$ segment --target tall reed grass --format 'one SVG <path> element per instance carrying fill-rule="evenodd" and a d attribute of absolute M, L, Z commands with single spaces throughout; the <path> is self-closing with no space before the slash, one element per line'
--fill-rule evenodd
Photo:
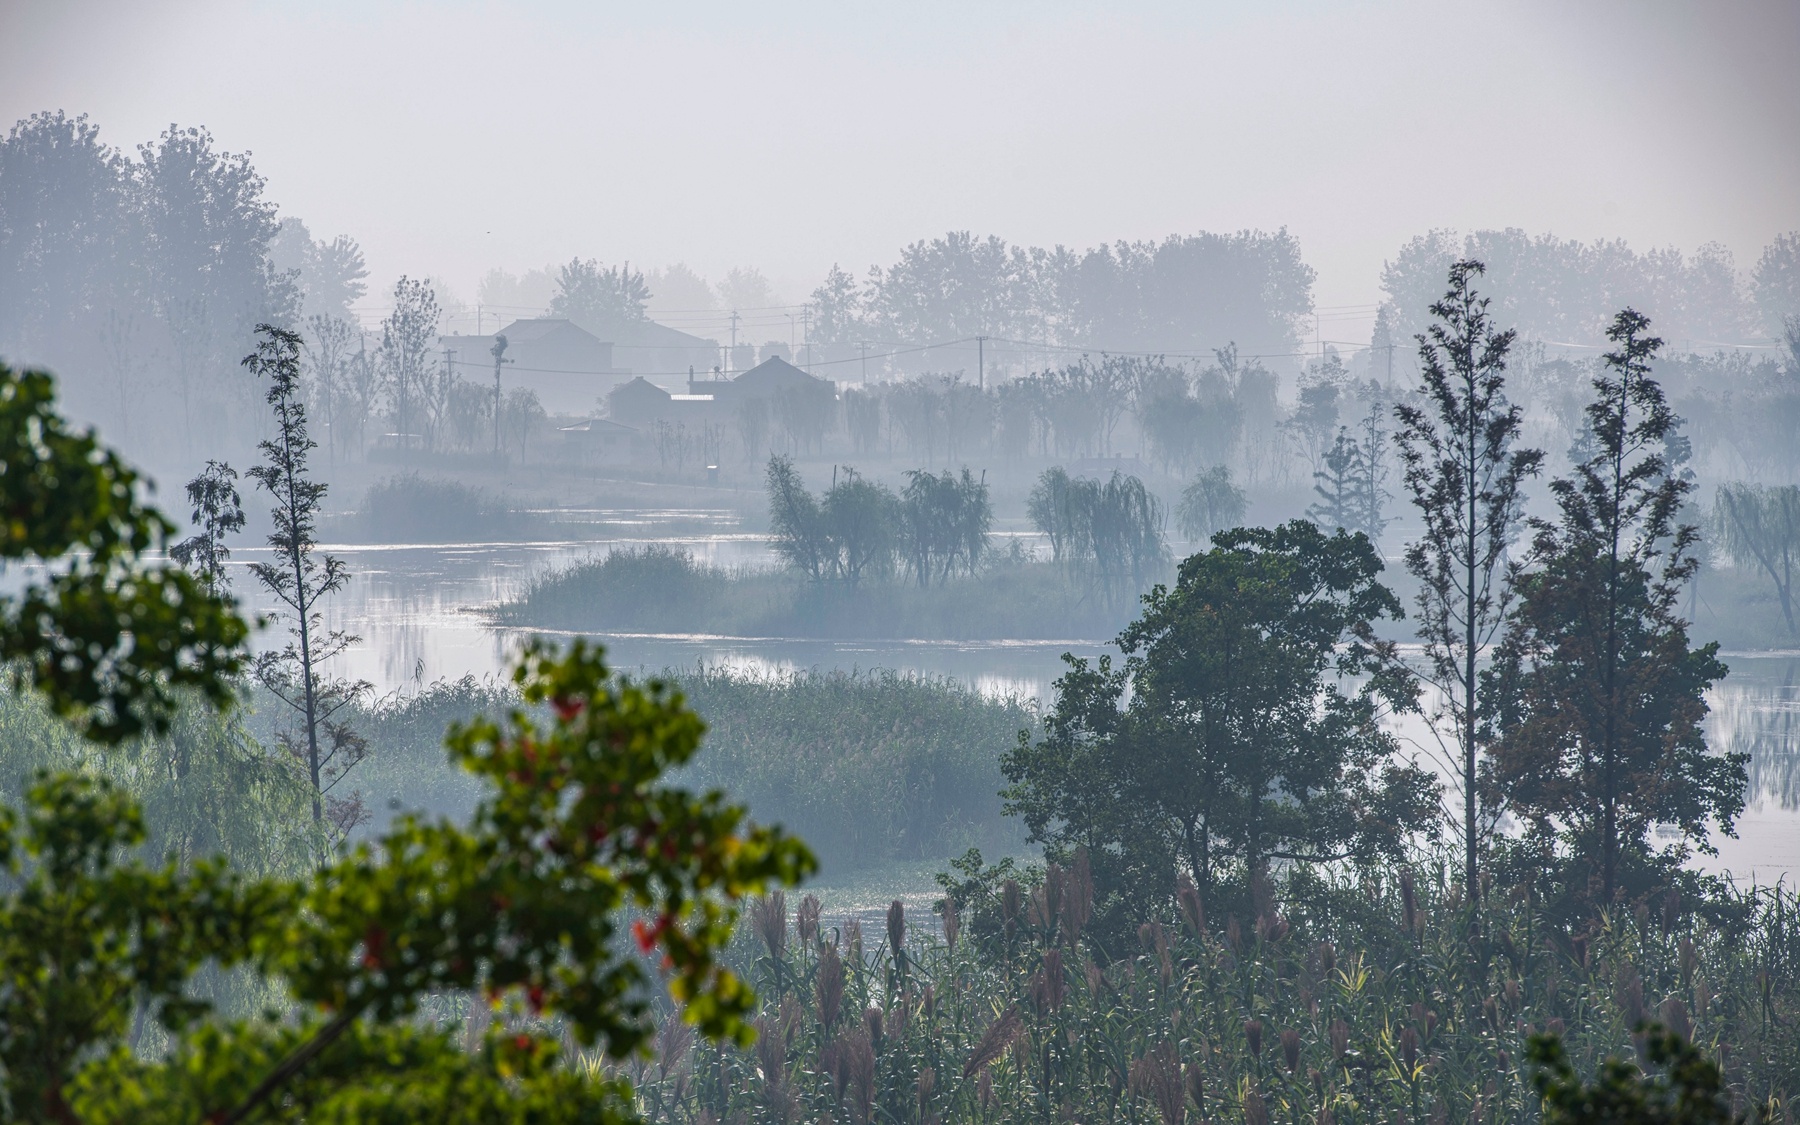
<path fill-rule="evenodd" d="M 1707 922 L 1676 903 L 1602 918 L 1576 933 L 1551 925 L 1525 896 L 1496 894 L 1475 910 L 1430 869 L 1294 878 L 1257 918 L 1211 917 L 1190 887 L 1171 917 L 1145 919 L 1134 947 L 1109 957 L 1089 945 L 1080 916 L 1092 903 L 1078 871 L 1058 873 L 1035 889 L 1010 887 L 997 903 L 953 905 L 935 919 L 909 917 L 899 903 L 866 936 L 859 921 L 835 921 L 809 896 L 790 925 L 784 899 L 766 900 L 747 922 L 739 953 L 760 990 L 759 1042 L 746 1053 L 665 1037 L 653 1063 L 610 1067 L 636 1080 L 645 1110 L 658 1122 L 907 1123 L 1066 1121 L 1184 1125 L 1188 1121 L 1351 1123 L 1529 1122 L 1539 1118 L 1524 1046 L 1532 1033 L 1557 1032 L 1584 1073 L 1606 1056 L 1633 1056 L 1643 1020 L 1670 1025 L 1720 1060 L 1739 1107 L 1770 1106 L 1778 1120 L 1791 1120 L 1800 1090 L 1800 939 L 1794 894 L 1768 887 L 1739 894 L 1729 927 Z"/>
<path fill-rule="evenodd" d="M 1020 826 L 1000 815 L 998 755 L 1037 720 L 1028 700 L 987 697 L 952 680 L 883 671 L 756 675 L 703 666 L 662 672 L 656 677 L 676 683 L 708 725 L 703 749 L 686 773 L 684 784 L 725 789 L 761 822 L 780 822 L 810 842 L 833 875 L 899 859 L 943 860 L 973 847 L 1006 852 L 1023 846 Z M 468 775 L 449 766 L 442 739 L 448 724 L 482 715 L 498 717 L 520 703 L 511 683 L 465 678 L 359 702 L 341 716 L 370 742 L 371 754 L 342 785 L 361 792 L 377 823 L 400 811 L 425 811 L 461 817 L 471 809 L 478 791 Z M 260 705 L 251 719 L 255 732 L 269 745 L 280 710 Z"/>
<path fill-rule="evenodd" d="M 975 847 L 1005 851 L 1023 847 L 1022 826 L 1001 816 L 999 755 L 1037 721 L 1029 701 L 985 696 L 952 680 L 879 670 L 860 673 L 838 671 L 759 676 L 702 667 L 672 676 L 709 725 L 703 750 L 690 769 L 694 782 L 725 789 L 761 820 L 778 820 L 808 842 L 830 873 L 895 859 L 942 859 Z"/>

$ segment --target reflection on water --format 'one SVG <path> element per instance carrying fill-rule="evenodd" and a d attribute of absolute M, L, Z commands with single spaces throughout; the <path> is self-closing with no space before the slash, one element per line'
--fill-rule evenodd
<path fill-rule="evenodd" d="M 1765 883 L 1800 877 L 1800 745 L 1796 739 L 1800 708 L 1796 682 L 1800 677 L 1800 653 L 1763 654 L 1730 653 L 1723 656 L 1731 674 L 1709 694 L 1708 739 L 1720 750 L 1749 754 L 1750 798 L 1735 839 L 1716 840 L 1720 855 L 1707 866 Z"/>
<path fill-rule="evenodd" d="M 482 610 L 514 594 L 540 570 L 603 554 L 610 548 L 654 542 L 688 548 L 699 559 L 725 567 L 766 567 L 776 562 L 766 538 L 733 531 L 670 535 L 671 525 L 686 533 L 706 525 L 696 512 L 617 512 L 592 512 L 594 520 L 619 527 L 634 519 L 633 534 L 599 541 L 332 547 L 350 566 L 354 579 L 332 605 L 329 622 L 363 638 L 340 659 L 337 674 L 370 680 L 384 693 L 440 678 L 503 676 L 526 632 L 491 628 Z M 755 674 L 783 674 L 812 669 L 897 669 L 951 677 L 987 693 L 1048 699 L 1065 651 L 1092 657 L 1107 649 L 1102 640 L 958 642 L 807 640 L 640 633 L 602 637 L 615 666 L 639 673 L 706 665 Z M 1735 838 L 1716 841 L 1721 855 L 1704 866 L 1765 882 L 1800 873 L 1800 653 L 1727 655 L 1732 675 L 1711 693 L 1710 735 L 1720 749 L 1749 753 L 1752 796 Z M 267 553 L 243 548 L 233 554 L 234 587 L 257 611 L 270 608 L 242 567 Z M 735 527 L 722 518 L 713 527 Z"/>

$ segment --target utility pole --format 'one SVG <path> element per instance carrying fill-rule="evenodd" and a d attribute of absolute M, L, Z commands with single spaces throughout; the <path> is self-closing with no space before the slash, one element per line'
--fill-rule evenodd
<path fill-rule="evenodd" d="M 739 318 L 739 312 L 734 309 L 730 315 L 730 344 L 731 350 L 728 356 L 727 369 L 732 370 L 735 363 L 735 349 L 737 345 L 737 330 Z"/>
<path fill-rule="evenodd" d="M 985 391 L 985 374 L 984 351 L 986 336 L 978 336 L 978 386 L 980 390 Z"/>
<path fill-rule="evenodd" d="M 861 383 L 866 386 L 867 382 L 867 350 L 868 346 L 867 342 L 863 342 L 859 345 L 861 349 Z"/>
<path fill-rule="evenodd" d="M 494 361 L 494 453 L 497 460 L 501 454 L 501 369 L 503 364 L 514 361 L 503 358 L 508 345 L 508 340 L 504 334 L 496 335 L 496 340 L 490 351 Z"/>

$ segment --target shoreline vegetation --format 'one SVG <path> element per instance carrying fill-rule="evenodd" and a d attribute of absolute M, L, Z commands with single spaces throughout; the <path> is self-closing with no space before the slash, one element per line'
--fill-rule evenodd
<path fill-rule="evenodd" d="M 958 575 L 928 588 L 900 582 L 852 589 L 812 582 L 785 570 L 717 567 L 696 559 L 689 550 L 653 544 L 622 548 L 533 575 L 520 594 L 488 611 L 493 624 L 512 629 L 551 629 L 561 633 L 658 633 L 780 638 L 954 641 L 1111 639 L 1132 617 L 1137 606 L 1107 606 L 1079 596 L 1054 562 L 1003 555 L 974 575 Z M 1683 602 L 1696 642 L 1718 641 L 1725 653 L 1778 653 L 1800 650 L 1800 643 L 1787 634 L 1775 595 L 1761 576 L 1733 566 L 1712 566 L 1699 572 L 1697 596 Z M 1383 630 L 1398 638 L 1410 636 L 1411 584 L 1400 568 L 1390 563 L 1383 575 L 1410 615 Z"/>
<path fill-rule="evenodd" d="M 1052 640 L 1113 636 L 1130 618 L 1133 607 L 1106 605 L 1071 592 L 1060 569 L 1052 563 L 1008 556 L 973 575 L 956 575 L 926 588 L 907 583 L 854 587 L 812 582 L 780 570 L 730 570 L 700 562 L 687 550 L 652 545 L 623 549 L 536 575 L 517 597 L 494 608 L 492 618 L 496 625 L 519 628 L 539 627 L 578 632 L 696 632 L 746 636 L 920 640 Z"/>
<path fill-rule="evenodd" d="M 621 676 L 631 681 L 671 683 L 707 724 L 702 753 L 679 773 L 685 784 L 726 789 L 761 823 L 779 823 L 808 840 L 833 878 L 904 863 L 937 865 L 974 847 L 995 854 L 1023 854 L 1023 824 L 1002 814 L 1000 755 L 1026 730 L 1036 734 L 1039 718 L 1032 700 L 987 695 L 952 679 L 887 670 L 748 673 L 701 665 Z M 478 786 L 446 760 L 441 733 L 453 723 L 484 717 L 497 720 L 522 703 L 511 683 L 468 677 L 354 702 L 345 714 L 370 746 L 352 784 L 373 815 L 365 835 L 405 812 L 466 817 L 478 798 Z M 279 713 L 265 697 L 253 696 L 243 723 L 248 737 L 271 747 L 277 742 Z M 32 708 L 0 703 L 0 717 L 36 715 Z"/>

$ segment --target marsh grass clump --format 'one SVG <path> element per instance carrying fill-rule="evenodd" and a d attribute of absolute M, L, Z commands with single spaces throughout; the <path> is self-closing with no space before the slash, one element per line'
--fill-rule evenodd
<path fill-rule="evenodd" d="M 952 680 L 887 671 L 817 672 L 759 676 L 704 667 L 672 674 L 691 704 L 708 718 L 707 750 L 692 767 L 697 782 L 727 787 L 764 819 L 776 819 L 807 839 L 829 871 L 845 871 L 897 859 L 936 859 L 979 847 L 1004 851 L 1022 845 L 1020 826 L 1001 815 L 999 750 L 1037 722 L 1028 700 L 989 697 Z"/>
<path fill-rule="evenodd" d="M 349 523 L 348 529 L 372 542 L 463 542 L 472 540 L 521 538 L 544 533 L 549 523 L 541 517 L 509 506 L 502 496 L 454 480 L 408 472 L 379 481 L 368 489 L 361 508 Z"/>
<path fill-rule="evenodd" d="M 727 587 L 733 578 L 728 572 L 695 559 L 687 549 L 652 544 L 639 548 L 623 548 L 535 576 L 518 598 L 499 607 L 496 615 L 502 624 L 611 632 L 628 631 L 686 632 L 702 630 L 726 632 L 740 617 L 732 611 L 744 599 L 727 599 Z"/>

